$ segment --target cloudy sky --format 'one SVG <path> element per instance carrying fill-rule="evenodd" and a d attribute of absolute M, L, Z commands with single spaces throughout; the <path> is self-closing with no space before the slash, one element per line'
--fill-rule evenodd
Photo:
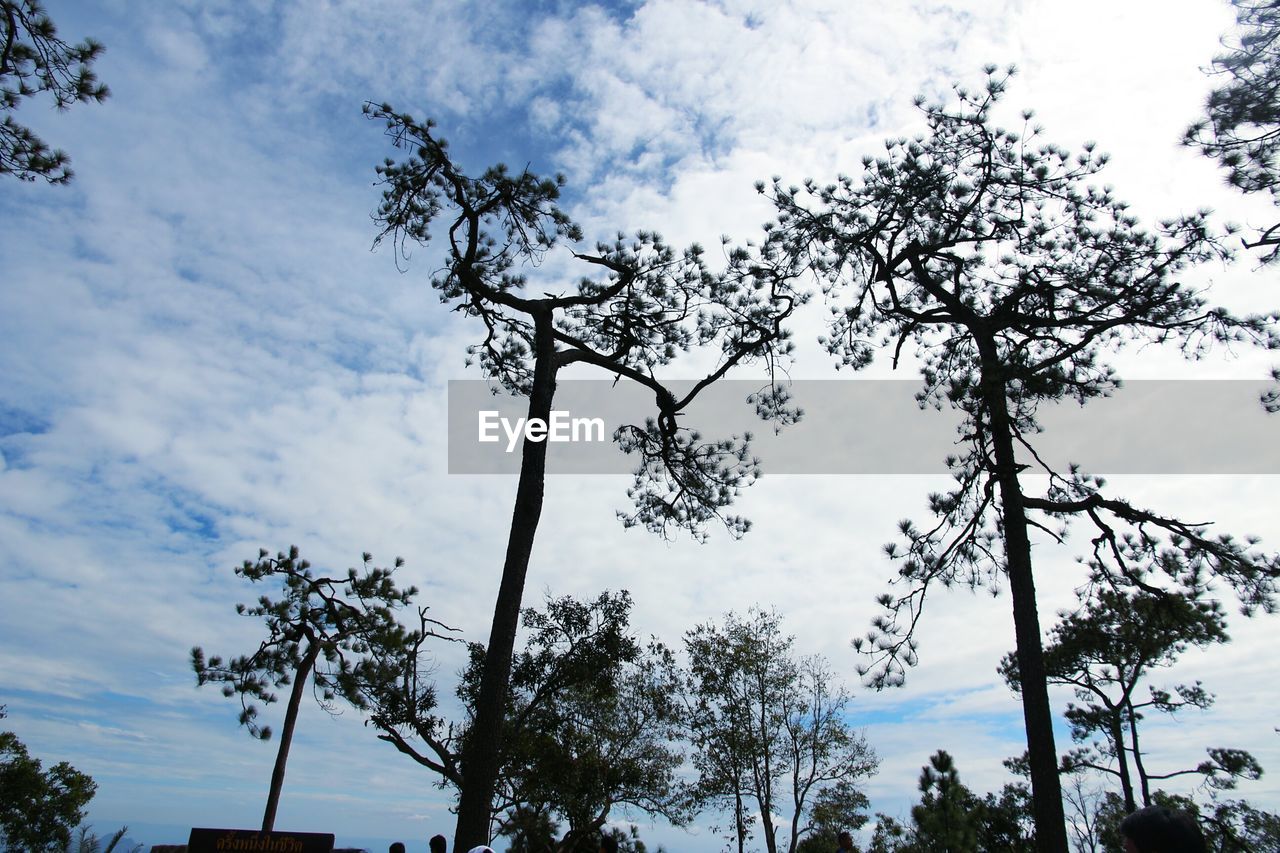
<path fill-rule="evenodd" d="M 872 3 L 861 0 L 661 0 L 609 3 L 418 0 L 48 0 L 64 36 L 94 35 L 109 48 L 97 67 L 113 97 L 60 115 L 37 99 L 17 116 L 74 159 L 72 186 L 0 182 L 0 696 L 11 728 L 44 760 L 69 760 L 100 783 L 90 818 L 103 831 L 128 822 L 146 842 L 182 841 L 190 825 L 257 826 L 275 751 L 236 728 L 235 703 L 193 685 L 188 648 L 235 654 L 255 647 L 257 627 L 232 609 L 253 594 L 231 572 L 246 557 L 296 544 L 317 565 L 343 570 L 367 550 L 386 562 L 398 555 L 435 615 L 479 640 L 487 636 L 515 479 L 446 473 L 446 381 L 478 377 L 463 361 L 478 329 L 443 310 L 429 287 L 428 255 L 399 272 L 389 249 L 373 250 L 374 166 L 392 152 L 379 127 L 360 116 L 366 99 L 434 118 L 469 171 L 499 161 L 569 178 L 568 207 L 591 235 L 656 228 L 673 244 L 753 238 L 769 215 L 751 184 L 776 174 L 795 182 L 853 171 L 888 138 L 923 127 L 911 97 L 978 80 L 984 63 L 1017 64 L 1007 115 L 1032 106 L 1051 140 L 1073 148 L 1090 139 L 1113 155 L 1105 177 L 1146 221 L 1208 205 L 1243 224 L 1267 221 L 1268 203 L 1231 194 L 1213 164 L 1176 144 L 1210 86 L 1202 72 L 1232 20 L 1224 2 L 1085 2 Z M 627 477 L 552 477 L 525 598 L 629 588 L 635 599 L 633 626 L 675 645 L 686 628 L 755 605 L 778 607 L 801 652 L 821 652 L 857 688 L 850 638 L 863 633 L 892 569 L 879 552 L 901 517 L 925 518 L 925 496 L 944 482 L 935 476 L 765 476 L 740 503 L 756 524 L 746 540 L 663 541 L 617 524 Z M 921 664 L 898 691 L 857 690 L 854 716 L 883 761 L 869 788 L 874 810 L 905 814 L 928 754 L 946 747 L 975 791 L 1008 781 L 999 760 L 1023 750 L 1019 706 L 994 673 L 1013 636 L 1008 599 L 957 592 L 931 600 L 921 639 Z M 453 831 L 447 803 L 427 775 L 373 737 L 353 711 L 334 719 L 308 704 L 295 739 L 277 827 L 337 832 L 339 843 L 377 845 Z M 1187 655 L 1171 677 L 1202 680 L 1220 698 L 1214 710 L 1148 728 L 1152 765 L 1188 767 L 1214 745 L 1248 747 L 1271 772 L 1240 792 L 1262 808 L 1280 809 L 1273 620 L 1233 618 L 1231 646 Z M 1280 546 L 1275 475 L 1115 477 L 1116 493 Z M 1118 358 L 1127 378 L 1264 379 L 1272 363 L 1264 353 L 1219 353 L 1194 366 L 1149 349 Z M 1262 311 L 1280 302 L 1273 275 L 1244 260 L 1194 274 L 1231 308 Z M 1073 544 L 1036 546 L 1043 615 L 1067 604 L 1081 579 Z M 830 378 L 834 367 L 816 344 L 822 304 L 800 321 L 797 378 Z M 719 849 L 705 828 L 644 830 L 674 852 Z M 439 669 L 447 695 L 457 662 L 446 650 Z M 536 288 L 563 288 L 552 260 Z"/>

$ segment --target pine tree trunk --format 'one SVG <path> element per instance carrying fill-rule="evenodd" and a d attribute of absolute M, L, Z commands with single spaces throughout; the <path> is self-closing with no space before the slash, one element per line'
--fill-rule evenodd
<path fill-rule="evenodd" d="M 462 784 L 460 791 L 454 850 L 466 850 L 488 843 L 492 804 L 501 763 L 501 738 L 514 647 L 526 575 L 543 502 L 546 459 L 546 441 L 525 441 L 522 450 L 522 462 L 503 570 L 475 710 L 475 718 L 462 750 Z M 535 316 L 535 353 L 534 372 L 527 417 L 549 421 L 555 386 L 555 355 L 552 321 L 550 310 Z"/>
<path fill-rule="evenodd" d="M 1149 779 L 1142 760 L 1139 743 L 1136 717 L 1137 713 L 1130 702 L 1126 702 L 1127 708 L 1127 714 L 1131 735 L 1130 739 L 1135 766 L 1140 782 L 1144 808 L 1152 805 Z M 1132 810 L 1136 810 L 1136 805 Z"/>
<path fill-rule="evenodd" d="M 304 690 L 320 650 L 318 643 L 310 642 L 306 654 L 295 673 L 272 776 L 261 831 L 268 832 L 273 830 L 279 800 L 285 775 L 292 738 Z"/>
<path fill-rule="evenodd" d="M 1028 529 L 1013 443 L 1013 430 L 1007 408 L 1005 383 L 999 378 L 1002 367 L 993 341 L 975 333 L 982 357 L 983 374 L 981 392 L 989 414 L 1004 531 L 1004 545 L 1015 626 L 1016 648 L 1028 748 L 1038 853 L 1068 853 L 1065 819 L 1038 615 Z"/>
<path fill-rule="evenodd" d="M 1121 717 L 1122 709 L 1115 709 L 1110 724 L 1112 741 L 1115 749 L 1126 812 L 1131 813 L 1137 810 L 1133 784 L 1129 769 L 1125 746 Z"/>

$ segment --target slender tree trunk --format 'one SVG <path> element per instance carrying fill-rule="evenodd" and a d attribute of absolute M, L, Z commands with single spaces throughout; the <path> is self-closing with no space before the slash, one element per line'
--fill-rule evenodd
<path fill-rule="evenodd" d="M 1136 717 L 1136 711 L 1128 703 L 1127 712 L 1130 730 L 1130 738 L 1134 760 L 1141 787 L 1144 808 L 1152 805 L 1149 780 L 1142 761 L 1139 745 Z M 1136 804 L 1131 810 L 1136 810 Z"/>
<path fill-rule="evenodd" d="M 754 773 L 755 793 L 761 814 L 761 825 L 768 853 L 777 853 L 777 845 L 772 817 L 772 796 L 773 774 L 770 723 L 767 716 L 768 690 L 765 673 L 757 673 L 754 687 L 758 691 L 756 697 L 758 701 L 758 733 L 762 755 L 755 762 Z M 766 666 L 768 662 L 761 662 L 761 667 Z"/>
<path fill-rule="evenodd" d="M 767 763 L 765 767 L 766 774 L 762 781 L 758 768 L 754 779 L 756 800 L 760 808 L 760 814 L 761 830 L 764 837 L 767 853 L 777 853 L 777 844 L 772 816 L 772 799 L 771 792 L 772 780 L 767 774 L 770 768 Z"/>
<path fill-rule="evenodd" d="M 1038 614 L 1026 514 L 1013 444 L 1013 430 L 1007 408 L 1006 387 L 999 374 L 1002 369 L 994 341 L 976 332 L 982 360 L 981 392 L 989 415 L 1004 530 L 1004 543 L 1015 627 L 1016 647 L 1028 748 L 1038 853 L 1068 853 L 1065 819 Z"/>
<path fill-rule="evenodd" d="M 768 809 L 762 807 L 761 812 L 762 831 L 764 834 L 768 853 L 777 853 L 777 849 L 776 830 Z"/>
<path fill-rule="evenodd" d="M 743 814 L 743 806 L 741 790 L 741 786 L 739 783 L 738 790 L 735 794 L 735 816 L 737 831 L 738 853 L 744 853 L 745 845 L 745 833 L 746 829 Z"/>
<path fill-rule="evenodd" d="M 1132 779 L 1129 769 L 1125 746 L 1121 716 L 1121 709 L 1117 708 L 1113 712 L 1113 716 L 1110 724 L 1112 741 L 1115 749 L 1126 812 L 1131 813 L 1137 810 Z"/>
<path fill-rule="evenodd" d="M 788 853 L 796 853 L 798 844 L 799 822 L 803 814 L 804 798 L 799 791 L 799 786 L 796 781 L 799 777 L 799 761 L 793 765 L 793 805 Z"/>
<path fill-rule="evenodd" d="M 293 734 L 304 690 L 320 650 L 319 643 L 310 642 L 304 657 L 295 673 L 272 775 L 261 831 L 268 832 L 273 830 Z"/>
<path fill-rule="evenodd" d="M 453 849 L 466 850 L 488 843 L 492 802 L 500 770 L 502 727 L 508 692 L 510 671 L 526 575 L 543 502 L 546 461 L 546 441 L 525 441 L 522 450 L 522 462 L 504 565 L 475 710 L 475 718 L 462 749 L 462 777 Z M 535 316 L 535 356 L 533 380 L 527 417 L 548 421 L 555 389 L 555 355 L 551 312 L 547 310 Z"/>

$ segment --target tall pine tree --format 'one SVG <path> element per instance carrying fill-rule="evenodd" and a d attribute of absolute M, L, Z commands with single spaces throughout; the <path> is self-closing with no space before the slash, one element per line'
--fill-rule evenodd
<path fill-rule="evenodd" d="M 911 347 L 922 365 L 921 405 L 950 406 L 962 414 L 962 449 L 949 462 L 956 486 L 928 500 L 936 521 L 926 526 L 902 522 L 902 543 L 887 546 L 905 590 L 880 598 L 885 608 L 864 645 L 873 657 L 866 672 L 878 686 L 900 683 L 916 655 L 913 635 L 929 590 L 954 583 L 1010 588 L 1039 850 L 1066 853 L 1067 844 L 1031 554 L 1032 531 L 1061 539 L 1063 525 L 1074 520 L 1091 527 L 1093 571 L 1115 579 L 1137 579 L 1151 565 L 1170 583 L 1195 595 L 1216 576 L 1234 588 L 1246 608 L 1271 607 L 1280 560 L 1238 540 L 1133 504 L 1107 493 L 1102 482 L 1075 470 L 1053 470 L 1035 452 L 1038 405 L 1065 398 L 1083 403 L 1107 394 L 1119 384 L 1105 354 L 1132 342 L 1166 343 L 1195 358 L 1219 341 L 1279 347 L 1273 317 L 1239 317 L 1211 305 L 1179 279 L 1189 268 L 1227 254 L 1201 213 L 1172 218 L 1153 231 L 1143 228 L 1110 188 L 1092 184 L 1107 159 L 1088 144 L 1078 155 L 1043 140 L 1028 111 L 1021 130 L 1002 129 L 992 115 L 1009 78 L 990 66 L 984 85 L 973 91 L 957 86 L 954 104 L 921 105 L 927 130 L 911 139 L 888 140 L 884 157 L 864 159 L 861 178 L 843 176 L 829 184 L 758 186 L 778 208 L 770 251 L 808 266 L 821 278 L 834 310 L 825 346 L 845 367 L 863 368 L 881 346 L 890 349 L 895 366 L 903 350 Z M 1043 476 L 1048 488 L 1032 492 L 1029 471 Z"/>

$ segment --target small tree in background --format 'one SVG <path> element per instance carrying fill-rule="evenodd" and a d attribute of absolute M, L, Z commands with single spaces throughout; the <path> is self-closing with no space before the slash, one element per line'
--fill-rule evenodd
<path fill-rule="evenodd" d="M 238 696 L 243 707 L 238 720 L 256 739 L 269 740 L 271 729 L 258 723 L 257 701 L 265 705 L 277 702 L 276 689 L 291 686 L 263 819 L 263 832 L 273 828 L 298 711 L 308 682 L 319 704 L 328 711 L 339 694 L 363 709 L 360 693 L 352 687 L 362 671 L 371 664 L 367 657 L 372 649 L 419 647 L 425 638 L 440 636 L 434 629 L 452 630 L 426 616 L 426 608 L 419 608 L 420 629 L 408 632 L 396 621 L 395 612 L 409 605 L 417 589 L 397 590 L 392 577 L 394 569 L 372 567 L 370 554 L 364 554 L 362 570 L 349 569 L 345 577 L 316 576 L 295 546 L 288 552 L 272 557 L 264 549 L 256 562 L 245 561 L 234 573 L 254 583 L 278 581 L 282 586 L 282 598 L 260 595 L 257 606 L 236 605 L 236 613 L 264 619 L 269 634 L 253 654 L 226 660 L 216 655 L 206 659 L 201 647 L 192 648 L 191 660 L 198 684 L 221 683 L 224 697 Z"/>
<path fill-rule="evenodd" d="M 1102 842 L 1102 834 L 1106 826 L 1117 824 L 1124 814 L 1122 800 L 1113 792 L 1092 784 L 1094 774 L 1087 773 L 1081 768 L 1067 775 L 1064 787 L 1064 799 L 1071 843 L 1075 853 L 1103 853 L 1107 849 Z M 1110 815 L 1107 808 L 1109 804 L 1108 798 L 1115 803 L 1115 815 Z"/>
<path fill-rule="evenodd" d="M 1280 850 L 1280 815 L 1255 808 L 1245 801 L 1233 800 L 1213 803 L 1199 809 L 1199 818 L 1206 831 L 1210 852 L 1215 853 L 1251 853 Z"/>
<path fill-rule="evenodd" d="M 1105 360 L 1107 352 L 1131 342 L 1171 343 L 1196 358 L 1216 341 L 1278 346 L 1272 317 L 1239 317 L 1207 303 L 1178 279 L 1191 266 L 1227 256 L 1200 213 L 1164 221 L 1156 233 L 1143 229 L 1110 189 L 1089 185 L 1107 160 L 1088 144 L 1078 156 L 1042 140 L 1027 111 L 1022 131 L 1000 128 L 991 115 L 1009 79 L 990 66 L 985 84 L 975 92 L 957 86 L 955 106 L 921 104 L 928 130 L 912 139 L 889 140 L 885 157 L 865 159 L 861 179 L 842 176 L 830 184 L 760 186 L 779 211 L 768 250 L 812 268 L 835 305 L 826 347 L 848 367 L 864 367 L 879 347 L 891 348 L 894 364 L 910 344 L 922 365 L 921 405 L 949 405 L 961 413 L 963 449 L 948 461 L 956 486 L 928 500 L 937 522 L 921 528 L 907 520 L 899 526 L 904 543 L 885 546 L 907 590 L 880 598 L 885 611 L 859 646 L 872 656 L 865 672 L 878 687 L 900 684 L 916 658 L 914 636 L 929 589 L 958 584 L 996 588 L 1007 580 L 1011 597 L 1039 850 L 1066 853 L 1067 843 L 1031 556 L 1033 530 L 1062 541 L 1067 521 L 1078 520 L 1092 527 L 1091 569 L 1101 580 L 1159 586 L 1141 575 L 1152 567 L 1188 595 L 1202 591 L 1215 574 L 1232 585 L 1247 610 L 1272 607 L 1280 559 L 1243 542 L 1107 495 L 1102 481 L 1073 469 L 1054 471 L 1034 452 L 1039 403 L 1070 398 L 1082 403 L 1111 392 L 1119 382 Z M 1028 491 L 1028 468 L 1047 477 L 1048 489 L 1040 495 Z"/>
<path fill-rule="evenodd" d="M 701 624 L 684 635 L 689 660 L 690 732 L 699 777 L 696 790 L 701 803 L 732 808 L 739 850 L 744 848 L 749 826 L 744 815 L 755 812 L 768 853 L 784 850 L 795 853 L 806 834 L 836 827 L 854 830 L 865 823 L 866 798 L 856 786 L 875 772 L 878 762 L 869 744 L 844 721 L 850 697 L 821 657 L 793 658 L 794 637 L 782 634 L 779 614 L 753 609 L 744 619 L 727 613 L 723 626 Z M 778 843 L 776 817 L 784 808 L 790 812 L 789 836 L 784 844 Z"/>
<path fill-rule="evenodd" d="M 952 758 L 945 750 L 939 750 L 922 769 L 918 785 L 922 795 L 920 803 L 912 808 L 911 814 L 915 828 L 915 844 L 919 850 L 937 851 L 941 853 L 976 853 L 978 841 L 977 800 L 969 789 L 961 783 Z"/>
<path fill-rule="evenodd" d="M 1007 783 L 997 792 L 978 796 L 962 783 L 952 756 L 946 750 L 940 750 L 930 757 L 919 778 L 920 802 L 911 808 L 911 826 L 906 826 L 885 814 L 877 814 L 876 828 L 868 848 L 868 853 L 1030 853 L 1036 848 L 1030 793 L 1024 782 Z M 1025 757 L 1004 762 L 1009 769 L 1025 776 Z"/>
<path fill-rule="evenodd" d="M 800 839 L 795 848 L 796 853 L 829 853 L 837 847 L 840 833 L 846 831 L 852 833 L 862 828 L 870 819 L 868 796 L 852 780 L 842 779 L 829 786 L 818 791 L 811 806 L 807 825 L 800 825 Z"/>
<path fill-rule="evenodd" d="M 700 802 L 733 810 L 733 834 L 742 853 L 752 825 L 758 821 L 767 851 L 775 853 L 777 842 L 774 820 L 783 795 L 781 788 L 785 766 L 783 702 L 796 677 L 796 666 L 791 657 L 794 638 L 781 633 L 779 614 L 753 609 L 745 619 L 727 613 L 722 627 L 712 624 L 700 625 L 686 633 L 685 647 L 690 666 L 688 691 L 692 705 L 689 719 L 694 765 L 698 772 L 697 793 Z"/>
<path fill-rule="evenodd" d="M 624 450 L 641 456 L 631 495 L 637 509 L 623 520 L 662 533 L 683 528 L 700 537 L 703 523 L 720 518 L 735 536 L 746 532 L 747 521 L 721 513 L 759 471 L 743 440 L 706 441 L 676 421 L 704 389 L 739 365 L 761 364 L 771 378 L 791 351 L 783 323 L 802 299 L 790 286 L 793 271 L 740 248 L 729 251 L 727 270 L 713 274 L 697 245 L 678 253 L 650 231 L 597 246 L 595 254 L 570 253 L 592 277 L 535 296 L 524 273 L 560 243 L 581 241 L 582 231 L 557 204 L 564 178 L 542 179 L 526 170 L 516 176 L 499 164 L 472 178 L 456 165 L 430 121 L 420 122 L 385 105 L 367 104 L 366 115 L 383 122 L 394 145 L 411 153 L 402 163 L 387 159 L 378 170 L 385 191 L 375 218 L 383 228 L 377 240 L 390 239 L 401 257 L 407 244 L 427 244 L 434 231 L 444 242 L 445 261 L 431 283 L 445 303 L 480 322 L 484 339 L 469 350 L 489 378 L 529 400 L 528 420 L 549 421 L 559 370 L 574 364 L 592 365 L 611 376 L 633 380 L 653 393 L 658 413 L 644 426 L 625 426 L 614 435 Z M 455 848 L 467 849 L 487 842 L 502 753 L 502 730 L 523 591 L 542 506 L 546 465 L 546 441 L 525 440 L 505 559 L 472 722 L 456 770 L 461 776 Z M 676 394 L 656 376 L 682 353 L 703 345 L 719 349 L 719 362 L 686 393 Z M 798 416 L 771 384 L 756 400 L 760 413 L 783 422 Z"/>
<path fill-rule="evenodd" d="M 882 813 L 877 813 L 875 817 L 876 823 L 872 838 L 867 849 L 867 853 L 897 853 L 911 850 L 911 843 L 912 835 L 911 830 L 896 819 Z"/>
<path fill-rule="evenodd" d="M 56 108 L 63 111 L 76 102 L 101 102 L 109 96 L 109 87 L 98 82 L 91 65 L 104 51 L 103 45 L 88 37 L 79 45 L 69 45 L 58 37 L 56 27 L 38 0 L 0 0 L 0 26 L 4 27 L 0 40 L 0 110 L 11 113 L 24 99 L 46 92 L 52 93 Z M 0 125 L 0 175 L 11 174 L 23 181 L 33 181 L 39 177 L 52 184 L 64 184 L 72 178 L 68 155 L 60 150 L 52 150 L 28 128 L 17 123 L 12 115 L 6 115 Z"/>
<path fill-rule="evenodd" d="M 72 841 L 72 831 L 83 819 L 85 807 L 95 794 L 97 786 L 93 779 L 63 760 L 45 770 L 40 760 L 32 757 L 27 748 L 13 732 L 0 732 L 0 843 L 11 853 L 22 851 L 47 851 L 61 853 Z M 0 720 L 6 716 L 4 705 L 0 707 Z"/>
<path fill-rule="evenodd" d="M 682 826 L 689 818 L 686 795 L 676 776 L 684 757 L 676 745 L 681 731 L 680 676 L 671 652 L 657 640 L 644 644 L 629 631 L 631 597 L 625 590 L 615 594 L 604 592 L 593 601 L 579 601 L 571 597 L 547 598 L 544 610 L 525 609 L 523 623 L 530 636 L 525 647 L 514 659 L 501 776 L 496 804 L 502 814 L 519 809 L 562 817 L 567 828 L 557 848 L 564 853 L 598 853 L 598 837 L 616 810 L 635 811 Z M 483 666 L 483 647 L 474 646 L 472 662 L 460 691 L 472 711 Z"/>
<path fill-rule="evenodd" d="M 983 850 L 1002 853 L 1033 853 L 1036 847 L 1035 842 L 1034 818 L 1030 789 L 1025 782 L 1005 783 L 999 792 L 989 792 L 979 801 L 979 847 Z"/>
<path fill-rule="evenodd" d="M 1069 704 L 1065 714 L 1075 741 L 1083 744 L 1098 736 L 1102 739 L 1091 746 L 1073 751 L 1063 758 L 1063 772 L 1085 767 L 1117 777 L 1127 812 L 1139 808 L 1135 788 L 1139 789 L 1142 807 L 1153 805 L 1151 782 L 1197 773 L 1216 789 L 1231 789 L 1239 778 L 1257 779 L 1262 770 L 1250 753 L 1240 749 L 1209 748 L 1209 759 L 1190 769 L 1155 774 L 1147 768 L 1138 726 L 1148 708 L 1172 715 L 1187 707 L 1206 709 L 1215 701 L 1199 681 L 1167 690 L 1150 686 L 1148 699 L 1136 692 L 1152 669 L 1170 667 L 1187 648 L 1228 642 L 1224 614 L 1218 601 L 1192 599 L 1176 594 L 1098 589 L 1085 599 L 1077 612 L 1063 614 L 1044 651 L 1048 683 L 1071 686 L 1081 704 Z M 1019 690 L 1018 662 L 1012 653 L 1005 657 L 999 671 L 1013 690 Z"/>

